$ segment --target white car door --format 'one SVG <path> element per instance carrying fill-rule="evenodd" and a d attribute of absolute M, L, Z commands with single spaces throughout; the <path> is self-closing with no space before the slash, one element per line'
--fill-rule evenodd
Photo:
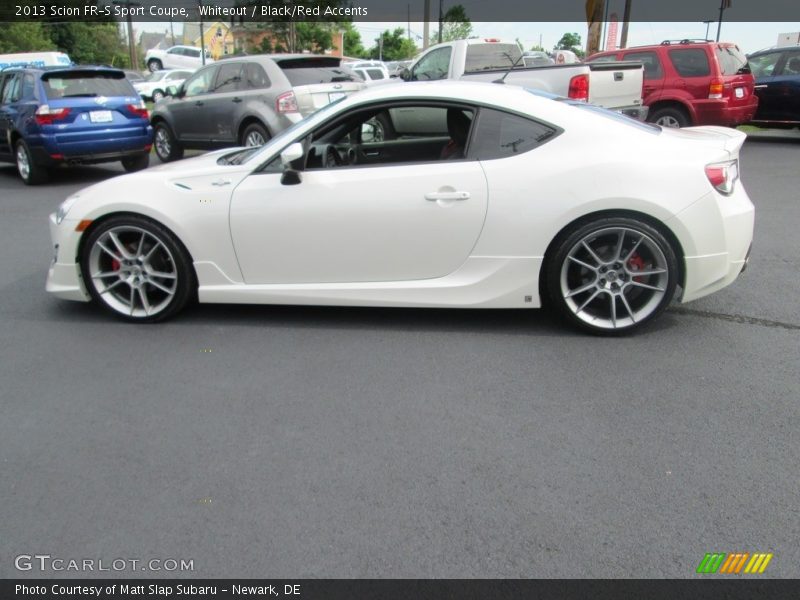
<path fill-rule="evenodd" d="M 480 234 L 487 209 L 487 183 L 478 161 L 461 160 L 411 164 L 307 170 L 301 174 L 302 182 L 296 185 L 281 185 L 281 173 L 253 174 L 244 180 L 233 193 L 230 217 L 232 239 L 247 284 L 290 283 L 374 282 L 432 279 L 445 276 L 454 271 L 467 259 Z"/>

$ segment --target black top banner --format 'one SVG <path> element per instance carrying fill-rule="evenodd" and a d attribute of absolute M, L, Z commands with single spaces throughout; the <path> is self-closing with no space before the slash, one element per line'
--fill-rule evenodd
<path fill-rule="evenodd" d="M 203 20 L 233 20 L 240 23 L 263 21 L 335 21 L 424 22 L 424 0 L 105 0 L 4 0 L 0 9 L 0 21 L 90 21 L 123 20 L 163 22 L 198 21 L 202 12 Z M 711 19 L 718 20 L 721 11 L 725 22 L 779 22 L 800 21 L 800 0 L 629 0 L 631 22 L 701 22 Z M 446 8 L 460 3 L 471 22 L 583 22 L 603 19 L 605 15 L 624 15 L 627 0 L 447 0 Z M 439 1 L 430 0 L 430 20 L 437 20 Z M 601 16 L 590 20 L 587 15 Z"/>
<path fill-rule="evenodd" d="M 761 580 L 736 577 L 732 580 L 711 579 L 705 580 L 393 580 L 138 580 L 65 579 L 61 580 L 5 580 L 0 582 L 0 596 L 4 600 L 20 599 L 59 600 L 78 598 L 93 598 L 101 600 L 123 600 L 147 598 L 153 600 L 188 598 L 195 600 L 223 600 L 248 598 L 294 600 L 546 600 L 573 599 L 598 600 L 767 600 L 797 598 L 798 580 Z"/>

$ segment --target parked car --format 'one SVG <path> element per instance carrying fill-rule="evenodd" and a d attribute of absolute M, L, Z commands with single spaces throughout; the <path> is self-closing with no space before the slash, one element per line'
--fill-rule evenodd
<path fill-rule="evenodd" d="M 162 161 L 170 161 L 181 157 L 185 148 L 210 148 L 239 145 L 246 146 L 261 145 L 279 132 L 325 105 L 364 88 L 365 84 L 351 72 L 341 67 L 339 58 L 327 56 L 276 54 L 231 58 L 198 70 L 176 90 L 169 90 L 172 97 L 160 102 L 155 106 L 152 116 L 157 154 Z"/>
<path fill-rule="evenodd" d="M 46 289 L 61 298 L 94 302 L 119 318 L 136 322 L 156 321 L 175 315 L 194 296 L 201 302 L 419 307 L 537 308 L 545 295 L 551 306 L 573 324 L 596 334 L 626 332 L 643 326 L 668 306 L 680 285 L 679 299 L 685 303 L 732 284 L 746 265 L 753 233 L 754 208 L 739 179 L 738 159 L 745 133 L 730 128 L 700 127 L 685 131 L 661 129 L 582 102 L 549 99 L 521 87 L 482 83 L 439 82 L 376 86 L 321 109 L 261 148 L 225 150 L 102 182 L 66 199 L 49 219 L 54 254 Z M 418 130 L 401 138 L 366 142 L 360 137 L 377 115 L 388 116 L 393 109 L 418 113 Z M 459 152 L 443 151 L 461 144 Z"/>
<path fill-rule="evenodd" d="M 527 67 L 523 65 L 521 49 L 516 41 L 506 41 L 496 38 L 476 38 L 437 44 L 420 54 L 402 76 L 405 81 L 426 81 L 444 79 L 459 79 L 467 81 L 501 82 L 548 92 L 558 95 L 584 101 L 615 110 L 641 120 L 645 118 L 647 110 L 642 104 L 643 67 L 640 63 L 630 62 L 607 65 L 563 64 L 544 67 Z"/>
<path fill-rule="evenodd" d="M 181 70 L 164 70 L 152 72 L 145 80 L 134 84 L 134 88 L 144 100 L 150 100 L 157 102 L 165 97 L 167 88 L 171 86 L 180 86 L 186 78 L 192 75 L 193 70 Z"/>
<path fill-rule="evenodd" d="M 692 125 L 714 125 L 735 126 L 750 121 L 755 114 L 758 100 L 754 92 L 754 80 L 746 57 L 734 43 L 687 40 L 671 41 L 667 40 L 657 45 L 632 47 L 622 50 L 604 52 L 592 55 L 586 62 L 590 64 L 599 64 L 620 61 L 638 61 L 645 65 L 643 103 L 649 107 L 648 121 L 667 127 L 684 127 Z"/>
<path fill-rule="evenodd" d="M 523 53 L 523 62 L 524 66 L 529 67 L 551 66 L 555 64 L 555 60 L 543 51 L 527 51 Z"/>
<path fill-rule="evenodd" d="M 772 48 L 751 54 L 748 58 L 755 80 L 756 93 L 759 99 L 758 109 L 752 120 L 754 124 L 775 127 L 791 127 L 800 125 L 800 46 Z"/>
<path fill-rule="evenodd" d="M 366 83 L 381 82 L 387 82 L 390 78 L 390 74 L 385 64 L 379 61 L 361 61 L 359 62 L 349 62 L 344 65 L 362 78 Z"/>
<path fill-rule="evenodd" d="M 406 60 L 404 61 L 392 61 L 385 63 L 387 69 L 391 78 L 399 78 L 401 75 L 404 69 L 408 68 L 411 64 L 412 60 Z"/>
<path fill-rule="evenodd" d="M 145 81 L 145 77 L 140 72 L 131 70 L 122 70 L 125 74 L 126 79 L 135 85 L 137 83 Z"/>
<path fill-rule="evenodd" d="M 11 68 L 0 73 L 0 160 L 16 163 L 19 175 L 27 185 L 38 183 L 48 179 L 48 169 L 63 164 L 92 164 L 119 160 L 127 171 L 135 171 L 147 167 L 153 138 L 148 112 L 122 70 L 104 67 L 72 67 L 68 68 Z"/>
<path fill-rule="evenodd" d="M 155 49 L 148 50 L 145 56 L 145 64 L 150 72 L 169 69 L 184 69 L 195 70 L 203 65 L 203 58 L 201 54 L 201 49 L 193 46 L 176 45 L 165 50 Z M 209 64 L 214 62 L 206 52 L 205 64 Z"/>

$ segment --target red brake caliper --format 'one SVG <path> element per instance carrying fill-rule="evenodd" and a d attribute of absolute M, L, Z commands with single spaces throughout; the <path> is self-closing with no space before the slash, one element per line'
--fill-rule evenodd
<path fill-rule="evenodd" d="M 630 258 L 628 262 L 628 266 L 630 270 L 635 271 L 640 271 L 645 269 L 646 265 L 642 257 L 638 253 L 634 253 Z M 633 277 L 633 281 L 640 283 L 643 279 L 643 277 Z"/>
<path fill-rule="evenodd" d="M 120 262 L 116 259 L 112 258 L 111 265 L 112 271 L 118 271 L 120 268 Z"/>

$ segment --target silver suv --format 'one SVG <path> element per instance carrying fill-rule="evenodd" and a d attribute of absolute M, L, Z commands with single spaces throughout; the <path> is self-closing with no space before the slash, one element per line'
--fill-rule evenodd
<path fill-rule="evenodd" d="M 260 146 L 274 135 L 327 104 L 364 88 L 364 82 L 350 70 L 341 66 L 341 60 L 335 57 L 298 54 L 275 54 L 270 55 L 246 56 L 226 59 L 198 70 L 177 89 L 167 89 L 169 97 L 158 103 L 153 111 L 151 121 L 154 129 L 156 154 L 165 162 L 181 158 L 185 148 L 210 149 L 229 146 Z"/>

